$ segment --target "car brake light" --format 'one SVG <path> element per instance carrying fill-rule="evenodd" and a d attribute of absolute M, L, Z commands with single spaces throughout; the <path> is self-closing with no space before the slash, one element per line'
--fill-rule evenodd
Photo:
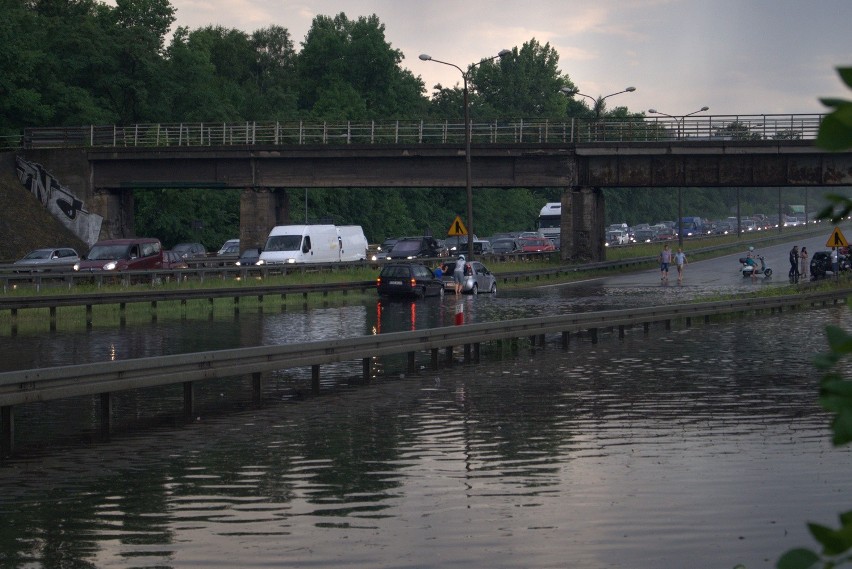
<path fill-rule="evenodd" d="M 413 287 L 411 288 L 416 287 L 416 280 L 415 278 L 411 278 L 410 281 L 410 286 Z"/>
<path fill-rule="evenodd" d="M 381 277 L 378 277 L 376 280 L 376 282 L 377 286 L 381 286 Z"/>

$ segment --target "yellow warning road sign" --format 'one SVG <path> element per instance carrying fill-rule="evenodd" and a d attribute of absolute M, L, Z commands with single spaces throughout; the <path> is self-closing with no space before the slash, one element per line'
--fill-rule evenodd
<path fill-rule="evenodd" d="M 468 234 L 467 230 L 460 217 L 461 216 L 456 216 L 456 217 L 449 229 L 447 235 L 450 236 L 465 236 Z"/>
<path fill-rule="evenodd" d="M 848 247 L 848 243 L 845 237 L 839 228 L 835 226 L 834 230 L 826 243 L 826 247 Z"/>

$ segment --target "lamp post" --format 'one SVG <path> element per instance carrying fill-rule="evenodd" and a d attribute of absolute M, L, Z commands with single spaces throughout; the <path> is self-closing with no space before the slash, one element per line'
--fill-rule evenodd
<path fill-rule="evenodd" d="M 658 111 L 654 109 L 649 109 L 648 112 L 652 114 L 656 114 L 668 117 L 674 119 L 677 125 L 677 138 L 680 139 L 681 137 L 681 131 L 684 124 L 685 118 L 696 114 L 702 112 L 709 110 L 709 107 L 705 106 L 697 110 L 690 113 L 684 114 L 686 115 L 675 116 Z"/>
<path fill-rule="evenodd" d="M 463 80 L 463 97 L 465 141 L 465 161 L 467 206 L 467 222 L 468 254 L 470 259 L 474 258 L 473 239 L 473 206 L 471 160 L 471 127 L 469 101 L 468 80 L 470 72 L 476 67 L 484 63 L 510 54 L 511 50 L 503 49 L 497 55 L 484 59 L 477 63 L 471 64 L 466 72 L 455 64 L 435 59 L 427 54 L 420 54 L 419 59 L 423 61 L 429 61 L 453 67 L 461 73 Z"/>
<path fill-rule="evenodd" d="M 657 114 L 669 117 L 675 120 L 677 125 L 677 139 L 681 139 L 681 131 L 683 123 L 686 117 L 709 110 L 709 107 L 703 105 L 703 107 L 695 111 L 680 116 L 680 118 L 664 113 L 658 111 L 654 109 L 649 109 L 648 112 L 652 114 Z M 683 220 L 682 203 L 682 188 L 678 187 L 677 201 L 678 215 L 677 226 L 679 247 L 683 248 L 683 229 L 681 224 Z"/>
<path fill-rule="evenodd" d="M 624 93 L 637 91 L 635 87 L 631 86 L 620 91 L 604 96 L 599 96 L 597 99 L 591 96 L 581 93 L 576 89 L 572 89 L 568 87 L 563 87 L 559 90 L 567 96 L 571 97 L 572 96 L 579 95 L 588 98 L 593 102 L 596 119 L 600 119 L 600 114 L 604 106 L 604 100 L 610 97 Z"/>

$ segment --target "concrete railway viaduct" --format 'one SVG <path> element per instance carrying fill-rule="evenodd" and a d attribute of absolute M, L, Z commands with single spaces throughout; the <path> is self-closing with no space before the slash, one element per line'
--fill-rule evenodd
<path fill-rule="evenodd" d="M 133 189 L 160 187 L 235 188 L 241 190 L 240 237 L 244 247 L 263 243 L 271 227 L 291 220 L 285 188 L 339 188 L 344 191 L 367 187 L 404 188 L 457 187 L 464 192 L 466 177 L 463 137 L 459 138 L 458 125 L 405 125 L 391 124 L 315 126 L 247 123 L 240 125 L 176 125 L 135 125 L 131 127 L 81 127 L 74 129 L 34 129 L 26 133 L 22 147 L 15 152 L 19 178 L 41 185 L 45 193 L 53 183 L 73 195 L 62 207 L 74 214 L 74 204 L 102 218 L 98 238 L 133 236 Z M 562 189 L 562 259 L 602 260 L 604 256 L 604 203 L 601 188 L 720 187 L 819 187 L 852 185 L 852 152 L 830 153 L 813 145 L 819 118 L 793 116 L 771 120 L 766 117 L 709 119 L 687 124 L 683 120 L 666 123 L 525 123 L 472 125 L 471 136 L 471 181 L 473 188 L 545 187 Z M 747 125 L 748 137 L 719 136 L 721 125 Z"/>

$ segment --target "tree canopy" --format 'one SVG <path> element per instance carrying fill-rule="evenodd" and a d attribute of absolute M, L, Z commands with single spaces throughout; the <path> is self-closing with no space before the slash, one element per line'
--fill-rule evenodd
<path fill-rule="evenodd" d="M 379 16 L 317 15 L 298 48 L 285 25 L 276 24 L 251 32 L 216 25 L 172 30 L 176 12 L 168 0 L 116 0 L 114 7 L 95 0 L 0 0 L 0 46 L 0 136 L 18 136 L 25 127 L 178 122 L 228 122 L 282 120 L 341 121 L 411 119 L 460 119 L 463 115 L 463 76 L 452 86 L 433 85 L 428 93 L 422 79 L 405 67 L 403 53 L 389 43 Z M 595 111 L 576 96 L 566 96 L 560 89 L 576 90 L 575 84 L 559 66 L 559 55 L 550 44 L 531 39 L 504 56 L 474 63 L 465 69 L 473 121 L 504 118 L 557 119 L 595 116 Z M 362 225 L 371 241 L 431 229 L 438 237 L 456 216 L 465 211 L 465 193 L 456 189 L 378 190 L 313 189 L 308 190 L 308 217 Z M 137 232 L 160 236 L 166 243 L 202 239 L 212 249 L 239 230 L 239 192 L 222 190 L 220 195 L 182 189 L 136 190 Z M 533 229 L 542 204 L 560 199 L 560 188 L 475 191 L 476 232 L 481 236 L 500 231 Z M 637 192 L 607 190 L 607 215 L 611 220 L 630 223 L 674 217 L 670 197 L 665 191 Z M 724 192 L 692 189 L 685 205 L 708 215 L 730 213 L 730 200 Z M 286 190 L 291 212 L 304 212 L 305 191 Z M 602 117 L 642 118 L 625 107 L 601 108 Z M 734 137 L 752 136 L 735 123 L 721 133 Z"/>

